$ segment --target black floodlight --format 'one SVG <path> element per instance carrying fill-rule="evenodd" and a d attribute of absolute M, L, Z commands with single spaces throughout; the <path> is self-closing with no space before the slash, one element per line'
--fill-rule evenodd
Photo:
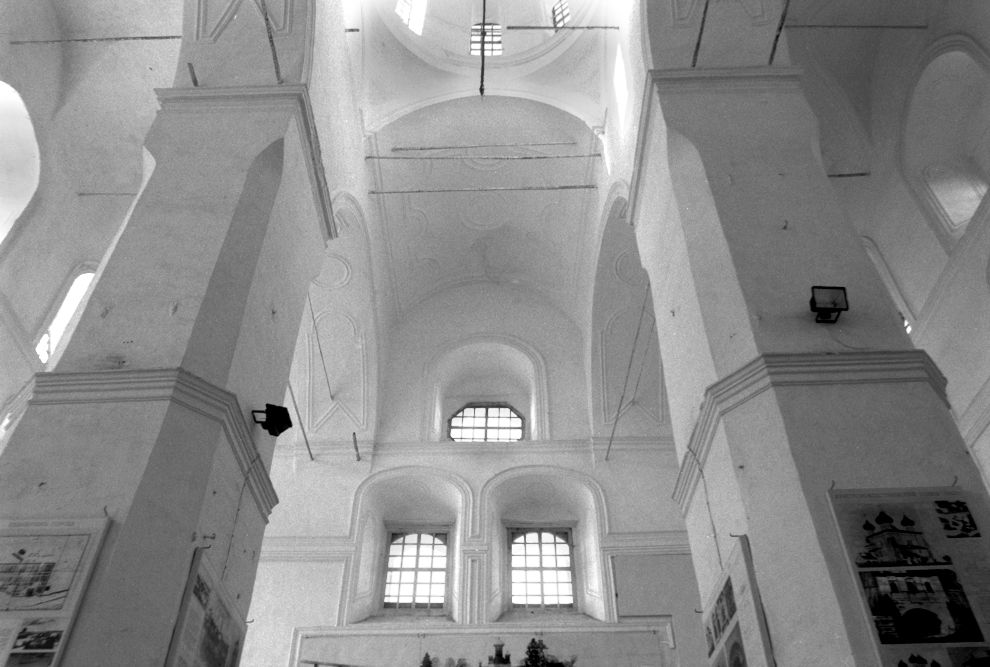
<path fill-rule="evenodd" d="M 810 307 L 811 311 L 816 313 L 815 323 L 836 323 L 842 311 L 849 310 L 845 287 L 839 286 L 813 286 Z"/>

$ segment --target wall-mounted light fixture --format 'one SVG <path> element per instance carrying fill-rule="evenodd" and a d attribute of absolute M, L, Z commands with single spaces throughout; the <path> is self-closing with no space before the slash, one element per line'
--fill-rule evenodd
<path fill-rule="evenodd" d="M 252 410 L 252 416 L 255 423 L 259 424 L 271 435 L 276 437 L 293 426 L 287 408 L 280 406 L 266 403 L 266 410 Z M 258 415 L 263 415 L 263 418 L 259 420 Z"/>
<path fill-rule="evenodd" d="M 836 323 L 842 311 L 849 310 L 845 287 L 838 286 L 812 286 L 812 296 L 810 302 L 810 310 L 816 313 L 815 323 Z"/>

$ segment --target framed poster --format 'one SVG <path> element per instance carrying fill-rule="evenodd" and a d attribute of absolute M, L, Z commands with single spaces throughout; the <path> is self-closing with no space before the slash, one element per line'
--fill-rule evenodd
<path fill-rule="evenodd" d="M 220 584 L 220 580 L 204 556 L 205 548 L 198 548 L 194 552 L 189 576 L 182 600 L 165 665 L 169 667 L 233 667 L 237 665 L 246 631 L 246 626 Z"/>
<path fill-rule="evenodd" d="M 776 663 L 770 648 L 769 635 L 756 581 L 748 539 L 745 535 L 740 537 L 727 560 L 713 597 L 706 606 L 703 619 L 709 665 L 713 667 L 775 667 Z"/>
<path fill-rule="evenodd" d="M 47 667 L 58 665 L 75 615 L 86 587 L 109 522 L 107 518 L 92 519 L 0 519 L 0 662 L 3 667 Z"/>
<path fill-rule="evenodd" d="M 895 490 L 834 490 L 829 494 L 850 567 L 860 592 L 866 616 L 871 624 L 882 664 L 891 667 L 925 665 L 932 667 L 968 667 L 972 665 L 990 665 L 990 553 L 987 538 L 973 510 L 973 499 L 956 487 Z"/>

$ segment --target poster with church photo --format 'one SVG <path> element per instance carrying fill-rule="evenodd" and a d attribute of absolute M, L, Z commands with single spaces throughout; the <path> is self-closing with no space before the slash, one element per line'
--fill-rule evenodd
<path fill-rule="evenodd" d="M 742 535 L 727 559 L 715 593 L 706 606 L 703 620 L 709 665 L 713 667 L 774 667 L 776 663 L 769 648 L 769 637 L 755 578 L 748 538 Z"/>
<path fill-rule="evenodd" d="M 169 667 L 236 667 L 247 627 L 237 614 L 204 554 L 205 549 L 196 549 L 165 665 Z"/>
<path fill-rule="evenodd" d="M 845 549 L 875 636 L 884 667 L 923 665 L 950 667 L 990 664 L 984 642 L 990 641 L 990 552 L 981 519 L 973 500 L 956 488 L 928 488 L 924 489 L 831 491 L 832 506 Z"/>

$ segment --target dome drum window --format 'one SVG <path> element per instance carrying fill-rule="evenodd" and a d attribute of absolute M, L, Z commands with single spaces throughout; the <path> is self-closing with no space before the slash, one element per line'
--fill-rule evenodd
<path fill-rule="evenodd" d="M 501 56 L 503 52 L 502 38 L 503 28 L 500 24 L 492 23 L 477 23 L 472 26 L 470 40 L 470 55 L 474 56 L 478 56 L 482 55 L 482 45 L 484 45 L 484 55 L 489 56 Z"/>
<path fill-rule="evenodd" d="M 552 21 L 555 31 L 559 30 L 568 24 L 571 18 L 570 10 L 568 0 L 558 0 L 552 7 Z"/>
<path fill-rule="evenodd" d="M 451 440 L 458 442 L 505 442 L 522 440 L 524 432 L 524 418 L 511 407 L 505 404 L 469 404 L 452 416 L 448 423 L 448 434 Z"/>

